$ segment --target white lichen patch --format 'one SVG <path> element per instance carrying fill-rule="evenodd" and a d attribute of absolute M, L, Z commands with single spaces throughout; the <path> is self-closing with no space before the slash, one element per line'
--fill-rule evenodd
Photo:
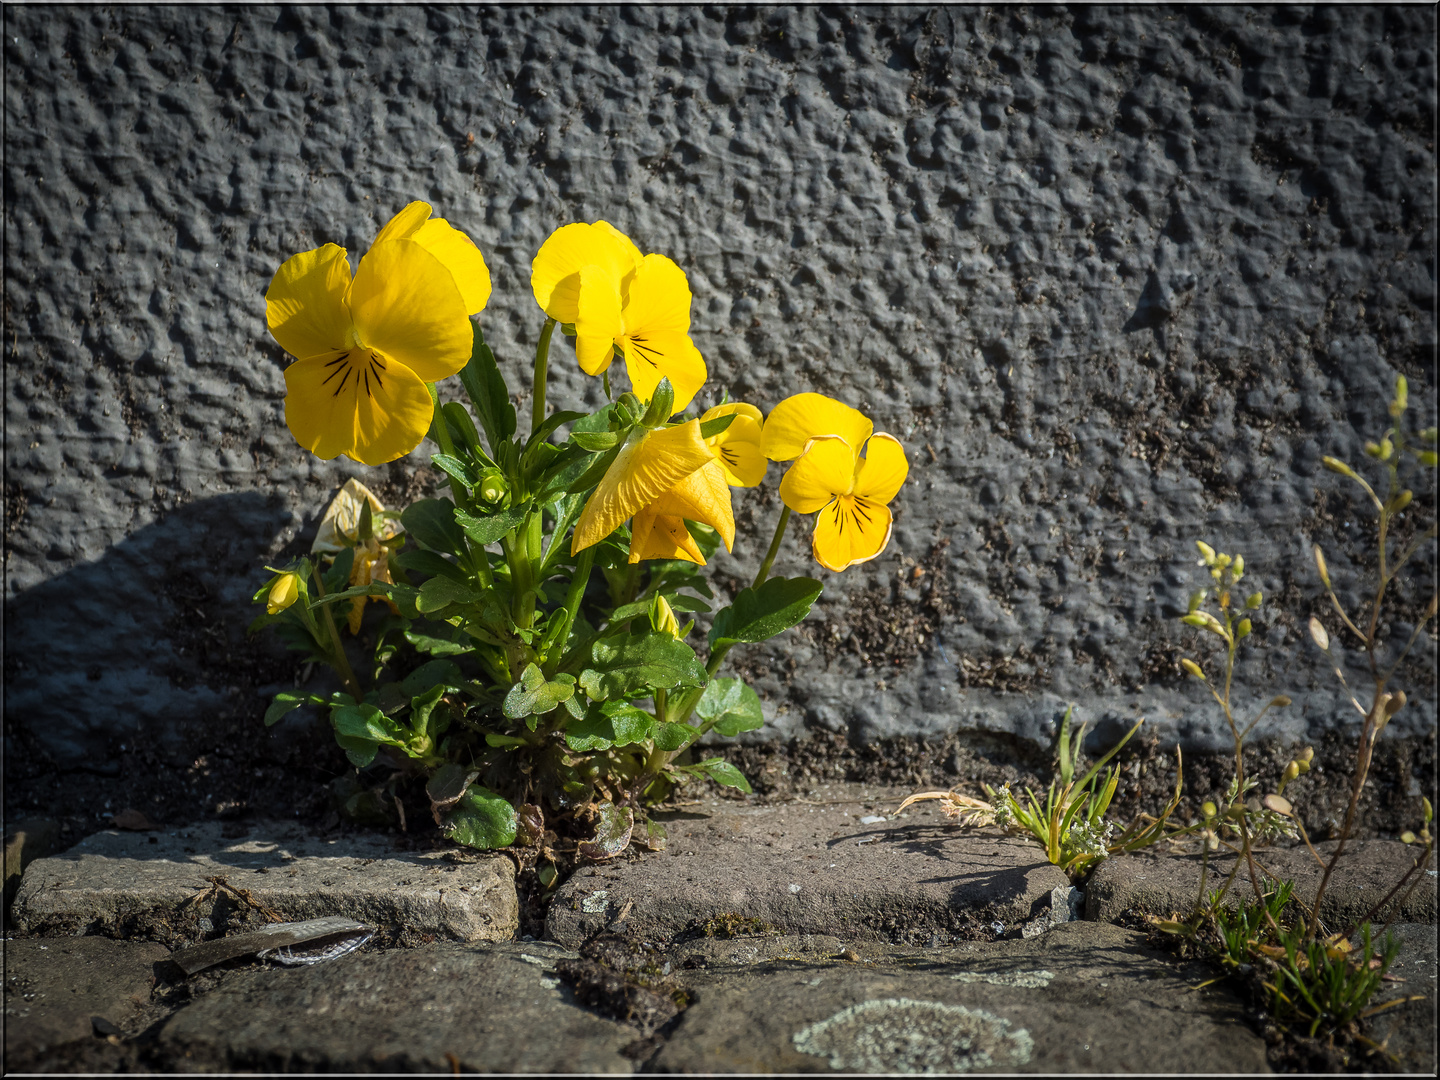
<path fill-rule="evenodd" d="M 1055 976 L 1047 970 L 996 972 L 982 972 L 970 971 L 957 973 L 950 976 L 954 980 L 967 983 L 985 983 L 998 986 L 1008 986 L 1035 989 L 1046 987 Z"/>
<path fill-rule="evenodd" d="M 581 910 L 586 913 L 593 914 L 604 914 L 608 907 L 608 890 L 596 890 L 581 900 Z"/>
<path fill-rule="evenodd" d="M 868 1073 L 957 1073 L 978 1069 L 1015 1067 L 1029 1062 L 1034 1044 L 1027 1030 L 1014 1028 L 1009 1021 L 982 1010 L 938 1003 L 899 998 L 870 1000 L 849 1007 L 794 1034 L 793 1041 L 797 1051 L 825 1058 L 833 1070 Z"/>

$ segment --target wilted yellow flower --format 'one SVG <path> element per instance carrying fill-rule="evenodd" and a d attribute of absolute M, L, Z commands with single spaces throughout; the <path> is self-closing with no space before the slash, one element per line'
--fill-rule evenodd
<path fill-rule="evenodd" d="M 707 411 L 700 418 L 702 424 L 718 417 L 734 415 L 734 419 L 726 430 L 706 440 L 722 469 L 729 486 L 754 487 L 763 481 L 769 464 L 762 450 L 763 417 L 759 409 L 752 405 L 738 402 L 718 406 Z"/>
<path fill-rule="evenodd" d="M 691 294 L 684 272 L 671 260 L 660 254 L 642 255 L 632 241 L 606 221 L 575 223 L 558 228 L 541 247 L 532 265 L 532 288 L 537 301 L 551 319 L 575 327 L 577 360 L 586 374 L 599 375 L 608 370 L 618 349 L 623 356 L 634 393 L 649 402 L 662 378 L 669 378 L 674 390 L 674 412 L 687 408 L 707 378 L 705 362 L 689 337 Z"/>
<path fill-rule="evenodd" d="M 684 524 L 687 519 L 714 527 L 729 550 L 733 545 L 735 528 L 729 489 L 722 468 L 700 434 L 698 418 L 674 427 L 633 431 L 580 514 L 573 536 L 572 555 L 603 540 L 627 518 L 633 517 L 629 562 L 645 559 L 682 559 L 704 565 L 704 557 Z"/>
<path fill-rule="evenodd" d="M 377 497 L 358 481 L 351 477 L 342 487 L 323 514 L 311 549 L 312 553 L 335 555 L 348 548 L 354 548 L 354 557 L 348 582 L 349 587 L 368 585 L 375 582 L 392 583 L 386 544 L 403 530 L 399 523 L 385 516 L 385 509 Z M 382 601 L 381 597 L 356 597 L 351 600 L 347 624 L 352 634 L 358 634 L 367 601 Z M 361 517 L 367 504 L 371 513 L 371 535 L 363 540 L 359 536 Z M 384 601 L 397 611 L 393 602 Z"/>
<path fill-rule="evenodd" d="M 896 496 L 909 471 L 902 445 L 891 435 L 873 432 L 873 424 L 856 410 L 827 397 L 814 393 L 797 395 L 781 402 L 766 420 L 762 441 L 766 456 L 773 460 L 798 459 L 786 474 L 779 489 L 783 503 L 797 513 L 818 513 L 812 540 L 813 555 L 821 565 L 836 572 L 878 556 L 888 544 L 893 520 L 888 504 Z"/>
<path fill-rule="evenodd" d="M 326 460 L 343 453 L 369 466 L 402 457 L 420 443 L 429 427 L 434 409 L 427 384 L 454 374 L 469 360 L 474 337 L 468 316 L 483 309 L 491 291 L 485 261 L 471 240 L 442 219 L 429 220 L 430 205 L 413 201 L 382 229 L 352 278 L 346 250 L 332 243 L 291 257 L 277 271 L 266 293 L 267 322 L 274 338 L 298 360 L 286 369 L 285 420 L 300 444 Z"/>
<path fill-rule="evenodd" d="M 291 606 L 299 596 L 299 575 L 293 572 L 287 572 L 280 575 L 271 586 L 267 598 L 267 614 L 275 615 Z"/>

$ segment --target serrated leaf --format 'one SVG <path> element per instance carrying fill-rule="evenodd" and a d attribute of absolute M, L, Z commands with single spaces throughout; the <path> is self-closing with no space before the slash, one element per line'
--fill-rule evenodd
<path fill-rule="evenodd" d="M 331 721 L 337 740 L 351 762 L 359 768 L 367 766 L 373 761 L 381 744 L 404 747 L 404 740 L 397 724 L 372 704 L 349 704 L 332 710 Z"/>
<path fill-rule="evenodd" d="M 483 596 L 463 582 L 447 576 L 438 576 L 428 579 L 421 587 L 414 605 L 422 615 L 440 611 L 453 603 L 468 604 L 477 604 L 483 600 Z"/>
<path fill-rule="evenodd" d="M 432 455 L 431 461 L 438 468 L 467 487 L 472 488 L 478 484 L 479 476 L 471 466 L 459 458 L 441 453 Z"/>
<path fill-rule="evenodd" d="M 431 635 L 412 630 L 406 629 L 403 636 L 421 653 L 436 657 L 444 657 L 464 654 L 472 651 L 472 645 L 468 642 L 446 637 Z"/>
<path fill-rule="evenodd" d="M 266 727 L 272 726 L 285 716 L 306 702 L 308 694 L 289 691 L 279 691 L 268 707 L 264 716 L 264 723 Z"/>
<path fill-rule="evenodd" d="M 796 625 L 806 617 L 824 587 L 817 579 L 802 578 L 770 578 L 758 588 L 744 588 L 729 607 L 722 608 L 716 615 L 709 634 L 709 646 L 762 642 Z"/>
<path fill-rule="evenodd" d="M 568 724 L 566 730 L 566 744 L 573 751 L 605 750 L 615 746 L 623 746 L 641 742 L 651 737 L 656 725 L 655 719 L 641 710 L 622 702 L 611 702 L 599 707 L 592 707 L 583 719 Z"/>
<path fill-rule="evenodd" d="M 518 823 L 515 810 L 508 800 L 483 786 L 471 785 L 443 818 L 441 827 L 449 838 L 457 843 L 481 850 L 491 850 L 508 846 L 514 841 Z"/>
<path fill-rule="evenodd" d="M 706 775 L 715 782 L 724 786 L 733 787 L 749 794 L 752 790 L 748 781 L 736 767 L 719 758 L 709 758 L 698 763 L 690 768 Z"/>
<path fill-rule="evenodd" d="M 473 452 L 479 452 L 483 456 L 481 449 L 478 433 L 473 420 L 468 412 L 459 401 L 444 403 L 441 408 L 442 413 L 454 435 L 459 436 L 455 441 L 462 443 Z"/>
<path fill-rule="evenodd" d="M 486 435 L 492 454 L 499 454 L 498 445 L 512 436 L 516 430 L 516 411 L 508 396 L 508 390 L 490 349 L 485 343 L 480 326 L 474 323 L 472 354 L 470 360 L 460 373 L 461 382 L 471 399 Z"/>
<path fill-rule="evenodd" d="M 739 678 L 716 678 L 709 683 L 695 709 L 696 714 L 703 720 L 713 723 L 713 730 L 726 737 L 763 727 L 765 721 L 760 700 L 755 692 Z"/>
<path fill-rule="evenodd" d="M 666 721 L 657 724 L 653 738 L 655 749 L 667 752 L 674 752 L 687 745 L 695 733 L 695 729 L 687 724 Z"/>
<path fill-rule="evenodd" d="M 591 648 L 591 664 L 580 674 L 580 685 L 592 700 L 616 700 L 649 694 L 655 689 L 703 685 L 707 678 L 705 669 L 689 646 L 669 635 L 658 633 L 645 626 L 627 634 L 601 638 Z"/>
<path fill-rule="evenodd" d="M 401 513 L 401 522 L 407 534 L 425 547 L 438 552 L 462 556 L 466 554 L 464 534 L 454 517 L 455 507 L 449 499 L 421 499 L 413 503 Z"/>
<path fill-rule="evenodd" d="M 455 511 L 455 520 L 469 537 L 476 543 L 482 546 L 497 542 L 523 522 L 528 507 L 520 506 L 503 509 L 488 515 L 472 515 L 462 510 Z"/>
<path fill-rule="evenodd" d="M 446 710 L 442 718 L 437 721 L 432 721 L 435 708 L 448 687 L 441 683 L 432 686 L 427 690 L 412 697 L 411 704 L 410 726 L 418 734 L 429 734 L 432 738 L 440 736 L 449 724 L 449 709 Z"/>
<path fill-rule="evenodd" d="M 575 695 L 573 676 L 559 676 L 553 681 L 547 681 L 537 665 L 530 663 L 523 671 L 520 679 L 507 694 L 503 704 L 504 715 L 511 719 L 519 719 L 533 715 L 545 715 Z"/>

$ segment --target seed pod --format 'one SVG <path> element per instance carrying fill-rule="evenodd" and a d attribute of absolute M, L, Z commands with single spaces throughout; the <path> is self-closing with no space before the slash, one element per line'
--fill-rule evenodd
<path fill-rule="evenodd" d="M 1269 705 L 1277 708 L 1290 706 L 1292 699 L 1286 695 L 1281 694 L 1272 698 Z"/>
<path fill-rule="evenodd" d="M 1203 817 L 1207 820 L 1213 819 L 1216 815 L 1218 811 L 1216 804 L 1212 801 L 1207 800 L 1202 804 L 1201 811 Z"/>
<path fill-rule="evenodd" d="M 1319 647 L 1324 651 L 1328 651 L 1329 647 L 1329 642 L 1328 633 L 1318 619 L 1312 616 L 1309 621 L 1309 631 L 1313 641 Z"/>
<path fill-rule="evenodd" d="M 1261 607 L 1263 602 L 1263 597 L 1261 591 L 1256 591 L 1246 598 L 1246 607 L 1251 610 L 1255 610 Z"/>
<path fill-rule="evenodd" d="M 1330 579 L 1328 573 L 1328 569 L 1320 546 L 1317 543 L 1313 548 L 1313 552 L 1317 570 L 1322 581 L 1328 590 L 1331 586 Z"/>
<path fill-rule="evenodd" d="M 1414 832 L 1407 830 L 1401 834 L 1399 838 L 1401 842 L 1408 845 L 1416 842 L 1416 836 Z"/>
<path fill-rule="evenodd" d="M 1237 624 L 1235 633 L 1237 641 L 1242 640 L 1250 635 L 1252 628 L 1252 624 L 1250 619 L 1244 618 Z"/>
<path fill-rule="evenodd" d="M 1404 375 L 1397 376 L 1394 400 L 1391 402 L 1389 411 L 1392 417 L 1398 417 L 1408 408 L 1408 383 Z"/>
<path fill-rule="evenodd" d="M 1280 795 L 1271 793 L 1265 796 L 1261 801 L 1262 805 L 1267 809 L 1285 816 L 1291 816 L 1293 808 L 1292 804 Z"/>
<path fill-rule="evenodd" d="M 1302 772 L 1308 771 L 1314 757 L 1314 750 L 1310 747 L 1306 747 L 1301 753 L 1297 755 L 1296 759 L 1302 766 Z"/>
<path fill-rule="evenodd" d="M 1399 691 L 1389 697 L 1384 706 L 1384 714 L 1387 719 L 1395 714 L 1407 704 L 1407 697 L 1404 691 Z"/>
<path fill-rule="evenodd" d="M 1389 508 L 1391 513 L 1398 513 L 1406 508 L 1411 502 L 1413 498 L 1413 492 L 1409 489 L 1405 489 L 1398 493 L 1391 502 Z"/>
<path fill-rule="evenodd" d="M 1204 681 L 1206 677 L 1197 663 L 1190 659 L 1185 658 L 1180 661 L 1182 668 L 1192 676 Z"/>
<path fill-rule="evenodd" d="M 1201 589 L 1194 592 L 1190 595 L 1187 613 L 1193 613 L 1198 610 L 1205 600 L 1208 590 Z"/>
<path fill-rule="evenodd" d="M 1301 773 L 1300 762 L 1292 760 L 1287 766 L 1282 775 L 1282 780 L 1284 784 L 1297 779 Z"/>

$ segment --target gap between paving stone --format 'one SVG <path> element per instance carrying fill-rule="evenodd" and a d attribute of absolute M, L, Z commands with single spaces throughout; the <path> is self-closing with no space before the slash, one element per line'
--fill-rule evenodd
<path fill-rule="evenodd" d="M 27 868 L 13 906 L 13 926 L 22 933 L 87 934 L 159 941 L 169 945 L 200 940 L 225 930 L 252 929 L 269 921 L 259 908 L 266 908 L 289 921 L 343 915 L 376 927 L 385 943 L 418 944 L 429 940 L 490 941 L 513 939 L 519 923 L 513 863 L 508 857 L 455 852 L 397 852 L 389 837 L 363 834 L 320 840 L 293 823 L 256 823 L 246 839 L 226 839 L 216 821 L 171 833 L 97 833 L 57 856 L 36 860 Z M 227 888 L 215 884 L 210 878 L 223 878 Z"/>
<path fill-rule="evenodd" d="M 1151 914 L 1166 918 L 1193 910 L 1201 881 L 1202 856 L 1161 853 L 1148 851 L 1101 861 L 1086 885 L 1085 918 L 1113 922 L 1128 913 Z M 1396 841 L 1372 840 L 1349 843 L 1331 878 L 1321 905 L 1321 917 L 1337 930 L 1368 915 L 1413 865 L 1420 852 Z M 1295 896 L 1307 904 L 1312 900 L 1323 873 L 1312 855 L 1303 847 L 1259 850 L 1254 857 L 1266 871 L 1295 883 Z M 1418 884 L 1394 914 L 1397 922 L 1434 923 L 1436 919 L 1436 878 L 1433 872 L 1423 872 Z M 1211 857 L 1206 891 L 1220 887 L 1236 861 L 1227 851 L 1224 857 Z M 1247 867 L 1242 866 L 1226 900 L 1230 903 L 1255 897 Z M 1337 844 L 1331 842 L 1315 845 L 1322 857 L 1328 858 Z"/>
<path fill-rule="evenodd" d="M 842 939 L 924 942 L 936 936 L 993 939 L 1049 915 L 1053 890 L 1069 891 L 1070 881 L 1033 843 L 989 830 L 960 830 L 937 810 L 922 803 L 900 819 L 863 822 L 893 808 L 899 799 L 862 800 L 852 788 L 836 799 L 766 805 L 708 798 L 697 806 L 655 815 L 668 829 L 667 850 L 581 868 L 558 890 L 547 915 L 547 937 L 573 947 L 619 920 L 631 932 L 667 943 L 709 920 L 788 933 L 834 935 Z"/>

